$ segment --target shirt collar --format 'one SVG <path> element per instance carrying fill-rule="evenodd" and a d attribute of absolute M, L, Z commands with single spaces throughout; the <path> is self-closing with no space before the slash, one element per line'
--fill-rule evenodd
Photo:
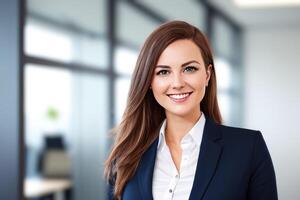
<path fill-rule="evenodd" d="M 166 145 L 165 136 L 166 120 L 165 118 L 161 126 L 159 134 L 159 138 L 158 145 L 157 147 L 159 151 L 162 151 L 163 150 L 165 145 Z"/>
<path fill-rule="evenodd" d="M 200 147 L 201 142 L 204 129 L 204 127 L 206 119 L 204 113 L 202 112 L 200 117 L 198 120 L 189 132 L 183 137 L 182 141 L 184 141 L 186 138 L 191 137 L 196 145 Z M 165 136 L 166 120 L 165 118 L 161 126 L 159 135 L 159 139 L 157 149 L 158 147 L 159 151 L 162 151 L 166 145 Z"/>
<path fill-rule="evenodd" d="M 189 132 L 187 135 L 189 135 L 193 138 L 194 142 L 198 145 L 196 146 L 200 146 L 202 139 L 204 128 L 206 118 L 205 117 L 203 111 L 200 117 L 196 123 L 193 127 Z"/>

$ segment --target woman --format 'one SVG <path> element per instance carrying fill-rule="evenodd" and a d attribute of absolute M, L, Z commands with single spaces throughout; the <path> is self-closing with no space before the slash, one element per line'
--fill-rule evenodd
<path fill-rule="evenodd" d="M 205 36 L 195 27 L 185 22 L 179 21 L 173 21 L 164 24 L 157 28 L 147 39 L 139 55 L 132 79 L 126 108 L 120 125 L 113 130 L 116 136 L 113 148 L 106 162 L 105 175 L 109 182 L 109 199 L 137 200 L 142 199 L 173 199 L 238 200 L 277 200 L 277 193 L 275 175 L 270 155 L 260 132 L 221 125 L 221 115 L 219 110 L 216 92 L 217 90 L 215 70 L 211 50 Z"/>

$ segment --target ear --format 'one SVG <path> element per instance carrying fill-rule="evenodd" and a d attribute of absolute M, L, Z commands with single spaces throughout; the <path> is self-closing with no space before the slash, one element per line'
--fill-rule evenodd
<path fill-rule="evenodd" d="M 212 67 L 211 63 L 207 68 L 206 73 L 206 85 L 207 87 L 211 76 Z"/>

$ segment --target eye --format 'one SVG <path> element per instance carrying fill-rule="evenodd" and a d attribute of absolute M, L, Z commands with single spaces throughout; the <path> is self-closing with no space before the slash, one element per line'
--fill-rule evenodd
<path fill-rule="evenodd" d="M 193 66 L 187 66 L 184 70 L 188 72 L 193 72 L 198 70 L 199 69 Z"/>
<path fill-rule="evenodd" d="M 169 72 L 166 70 L 161 70 L 157 72 L 156 75 L 167 75 Z"/>

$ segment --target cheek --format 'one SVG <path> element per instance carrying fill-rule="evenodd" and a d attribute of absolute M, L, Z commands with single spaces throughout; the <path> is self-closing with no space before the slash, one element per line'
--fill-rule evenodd
<path fill-rule="evenodd" d="M 167 81 L 165 80 L 159 79 L 155 79 L 152 81 L 152 85 L 151 83 L 152 87 L 153 93 L 160 94 L 158 93 L 162 93 L 166 91 L 168 87 Z"/>
<path fill-rule="evenodd" d="M 205 80 L 200 80 L 202 81 L 197 80 L 199 81 L 195 81 L 193 84 L 194 89 L 197 91 L 197 99 L 199 99 L 201 101 L 203 98 L 205 94 L 206 89 L 205 85 L 206 87 L 206 83 Z"/>
<path fill-rule="evenodd" d="M 154 97 L 158 103 L 159 104 L 163 107 L 164 107 L 164 102 L 166 101 L 165 97 L 167 97 L 166 94 L 168 87 L 167 81 L 165 80 L 158 79 L 154 79 L 151 84 L 152 90 Z"/>
<path fill-rule="evenodd" d="M 196 89 L 198 90 L 202 90 L 204 89 L 206 84 L 206 80 L 202 77 L 199 78 L 195 79 L 194 79 L 190 81 L 190 85 Z"/>

